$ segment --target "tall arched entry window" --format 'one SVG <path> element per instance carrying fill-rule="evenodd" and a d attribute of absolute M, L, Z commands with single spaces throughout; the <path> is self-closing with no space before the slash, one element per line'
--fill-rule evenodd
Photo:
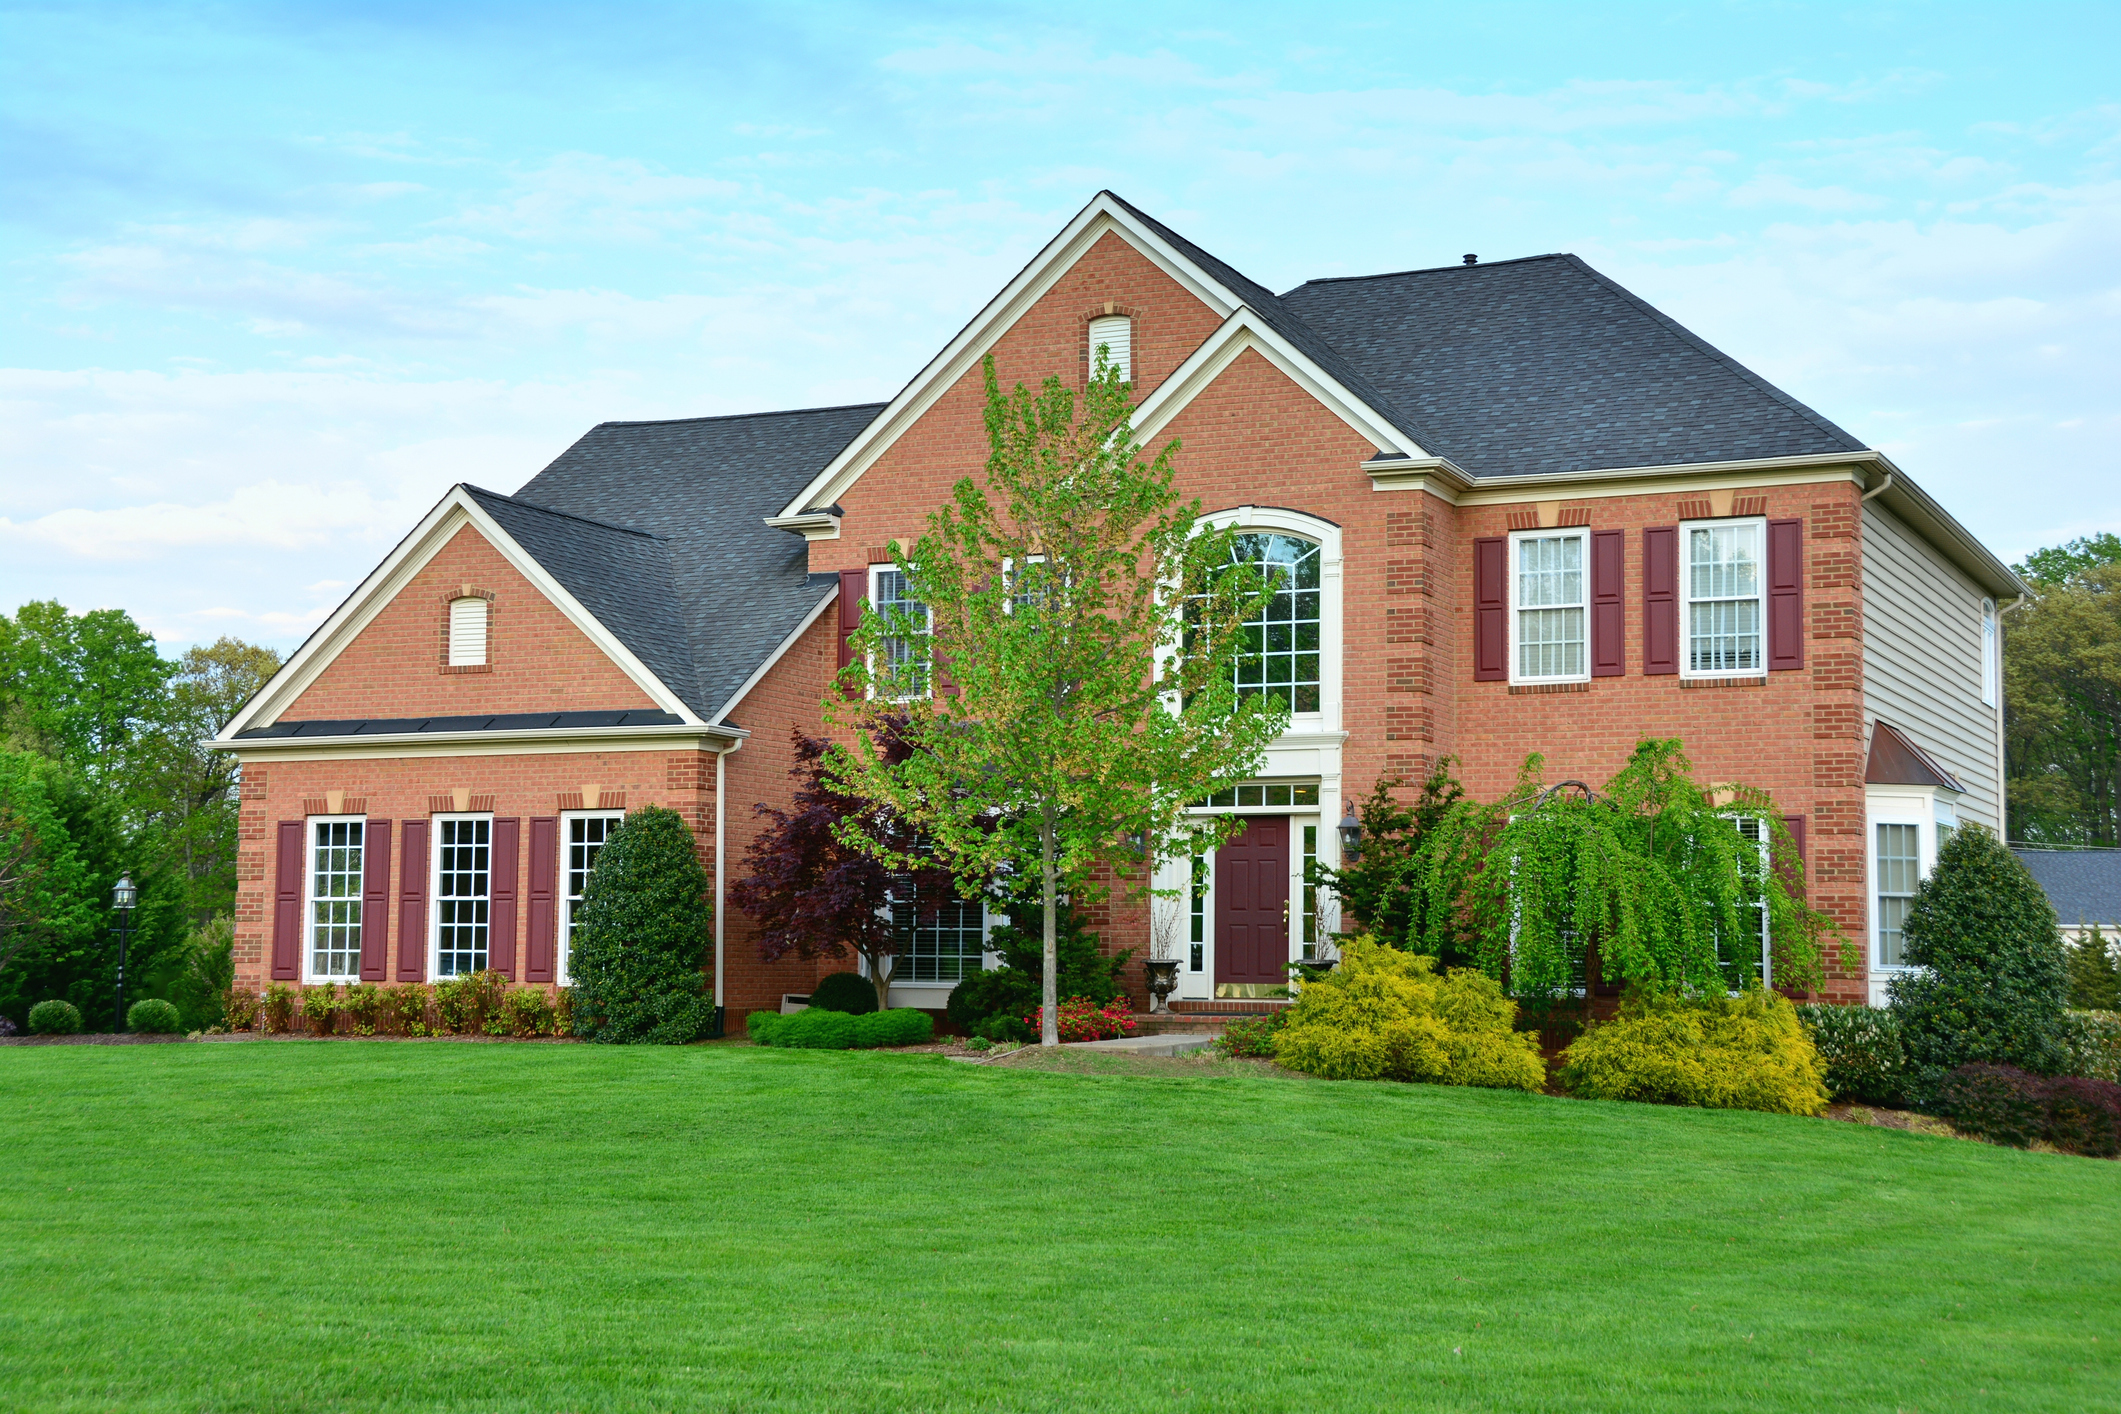
<path fill-rule="evenodd" d="M 1316 542 L 1290 534 L 1273 532 L 1248 532 L 1238 536 L 1232 549 L 1235 562 L 1262 564 L 1273 577 L 1276 590 L 1258 614 L 1243 627 L 1244 646 L 1235 669 L 1239 695 L 1259 695 L 1284 703 L 1293 714 L 1321 712 L 1321 548 Z"/>

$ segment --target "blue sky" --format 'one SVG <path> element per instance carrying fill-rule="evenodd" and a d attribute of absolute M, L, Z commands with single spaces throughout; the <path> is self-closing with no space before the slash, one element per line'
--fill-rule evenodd
<path fill-rule="evenodd" d="M 292 647 L 455 480 L 511 491 L 594 422 L 848 402 L 890 396 L 1098 187 L 1114 188 L 1264 283 L 1573 250 L 1896 459 L 2005 557 L 2121 521 L 2121 6 L 1515 5 L 434 5 L 348 5 L 0 5 L 0 611 L 35 597 L 128 609 L 171 648 L 224 633 Z"/>

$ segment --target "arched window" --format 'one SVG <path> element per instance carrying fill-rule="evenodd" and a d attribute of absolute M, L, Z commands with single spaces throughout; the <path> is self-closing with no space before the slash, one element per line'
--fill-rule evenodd
<path fill-rule="evenodd" d="M 1320 635 L 1320 545 L 1307 539 L 1276 532 L 1247 532 L 1235 538 L 1233 561 L 1266 565 L 1277 581 L 1275 591 L 1258 615 L 1243 626 L 1243 644 L 1236 668 L 1236 682 L 1240 695 L 1262 695 L 1285 703 L 1293 714 L 1321 712 Z"/>
<path fill-rule="evenodd" d="M 448 663 L 452 667 L 479 666 L 488 663 L 488 602 L 484 597 L 468 596 L 451 600 L 449 607 Z"/>

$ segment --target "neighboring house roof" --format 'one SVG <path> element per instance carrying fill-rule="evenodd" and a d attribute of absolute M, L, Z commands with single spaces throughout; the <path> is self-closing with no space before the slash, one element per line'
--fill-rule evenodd
<path fill-rule="evenodd" d="M 834 579 L 807 573 L 807 542 L 763 524 L 881 410 L 881 403 L 785 412 L 651 422 L 612 422 L 595 427 L 510 498 L 480 493 L 489 513 L 661 677 L 692 708 L 710 721 L 727 706 L 730 697 L 821 601 Z"/>
<path fill-rule="evenodd" d="M 1429 431 L 1421 445 L 1477 476 L 1525 475 L 1861 451 L 1864 444 L 1571 255 L 1555 254 L 1493 263 L 1308 282 L 1280 297 L 1288 312 L 1308 323 L 1408 417 Z"/>
<path fill-rule="evenodd" d="M 2044 890 L 2064 927 L 2074 928 L 2081 923 L 2121 927 L 2121 849 L 2050 850 L 2015 846 L 2013 851 Z"/>
<path fill-rule="evenodd" d="M 1937 787 L 1961 793 L 1966 789 L 1945 767 L 1899 730 L 1881 720 L 1874 723 L 1864 779 L 1867 784 L 1892 784 Z"/>

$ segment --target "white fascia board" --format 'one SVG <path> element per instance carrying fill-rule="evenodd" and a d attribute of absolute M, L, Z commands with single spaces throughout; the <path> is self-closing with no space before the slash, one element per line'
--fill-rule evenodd
<path fill-rule="evenodd" d="M 259 759 L 287 760 L 514 754 L 538 754 L 685 749 L 734 750 L 751 734 L 747 729 L 726 725 L 656 725 L 579 728 L 532 728 L 485 731 L 380 733 L 339 736 L 260 738 L 234 741 L 215 739 L 208 748 L 229 752 L 240 760 Z"/>
<path fill-rule="evenodd" d="M 719 725 L 742 699 L 818 620 L 826 610 L 836 602 L 838 595 L 836 587 L 827 591 L 801 622 L 745 680 L 713 714 L 712 721 Z"/>
<path fill-rule="evenodd" d="M 1099 194 L 1070 221 L 887 406 L 882 412 L 771 520 L 789 520 L 811 509 L 835 503 L 869 466 L 945 394 L 1029 308 L 1036 304 L 1107 230 L 1118 233 L 1169 277 L 1222 317 L 1241 304 L 1236 295 L 1187 259 L 1104 192 Z"/>
<path fill-rule="evenodd" d="M 1426 458 L 1428 454 L 1363 401 L 1352 394 L 1270 326 L 1250 306 L 1241 306 L 1134 411 L 1133 426 L 1136 439 L 1146 443 L 1207 388 L 1248 348 L 1257 350 L 1266 360 L 1374 446 L 1403 453 L 1410 458 Z"/>
<path fill-rule="evenodd" d="M 230 743 L 238 732 L 274 719 L 302 694 L 467 523 L 476 529 L 530 582 L 662 709 L 679 716 L 688 726 L 706 724 L 482 509 L 462 484 L 452 487 L 430 512 L 357 587 L 216 737 L 216 743 Z"/>

